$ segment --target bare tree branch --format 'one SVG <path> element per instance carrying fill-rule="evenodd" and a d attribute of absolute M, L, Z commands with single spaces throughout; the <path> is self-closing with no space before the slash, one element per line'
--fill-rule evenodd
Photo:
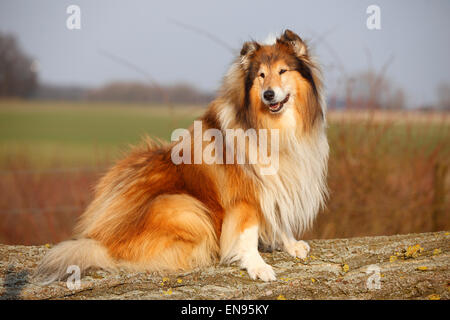
<path fill-rule="evenodd" d="M 171 18 L 168 18 L 169 22 L 182 28 L 188 30 L 192 31 L 205 37 L 218 44 L 226 49 L 233 54 L 237 53 L 235 48 L 234 48 L 226 42 L 221 39 L 213 34 L 201 28 L 187 24 Z"/>

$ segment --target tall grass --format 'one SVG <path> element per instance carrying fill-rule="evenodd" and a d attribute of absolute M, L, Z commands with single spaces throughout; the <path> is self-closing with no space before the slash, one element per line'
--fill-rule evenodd
<path fill-rule="evenodd" d="M 443 230 L 450 230 L 450 200 L 448 196 L 450 175 L 448 173 L 450 154 L 450 128 L 447 121 L 433 120 L 423 121 L 390 118 L 380 121 L 371 116 L 355 121 L 342 122 L 332 125 L 329 136 L 331 152 L 330 156 L 328 182 L 330 190 L 330 198 L 326 208 L 319 216 L 313 229 L 306 234 L 306 238 L 326 238 L 385 235 Z"/>
<path fill-rule="evenodd" d="M 439 116 L 432 119 L 425 118 L 409 119 L 401 115 L 389 116 L 381 120 L 374 116 L 353 118 L 344 114 L 331 118 L 328 134 L 331 149 L 328 179 L 330 194 L 326 209 L 321 212 L 313 228 L 305 234 L 305 238 L 327 238 L 365 236 L 444 230 L 450 229 L 450 201 L 448 195 L 450 180 L 449 170 L 450 148 L 450 127 L 448 119 L 440 120 Z M 77 218 L 92 199 L 92 188 L 112 159 L 104 159 L 93 167 L 67 170 L 64 163 L 54 163 L 50 169 L 34 170 L 34 166 L 25 154 L 8 160 L 4 159 L 0 176 L 0 243 L 21 244 L 32 244 L 53 243 L 70 237 L 72 228 Z"/>
<path fill-rule="evenodd" d="M 13 163 L 9 163 L 8 169 L 0 172 L 0 243 L 13 244 L 39 244 L 60 241 L 69 237 L 77 218 L 88 204 L 92 197 L 93 186 L 100 175 L 101 168 L 69 170 L 55 167 L 50 170 L 35 171 L 29 164 L 26 159 L 17 159 Z"/>

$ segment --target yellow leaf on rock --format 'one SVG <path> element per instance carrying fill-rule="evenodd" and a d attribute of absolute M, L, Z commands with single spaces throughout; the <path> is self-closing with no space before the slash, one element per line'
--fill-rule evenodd
<path fill-rule="evenodd" d="M 431 300 L 438 300 L 442 299 L 440 297 L 440 295 L 436 294 L 432 294 L 428 296 L 428 299 Z"/>
<path fill-rule="evenodd" d="M 344 264 L 342 267 L 342 269 L 344 272 L 348 272 L 349 271 L 349 267 L 348 264 Z"/>
<path fill-rule="evenodd" d="M 424 250 L 424 248 L 419 245 L 421 244 L 417 244 L 413 246 L 409 246 L 407 250 L 406 249 L 405 257 L 410 258 L 415 258 L 421 255 L 419 254 L 422 253 Z"/>
<path fill-rule="evenodd" d="M 167 295 L 171 295 L 173 292 L 171 288 L 166 291 L 164 291 L 164 294 Z"/>
<path fill-rule="evenodd" d="M 390 259 L 389 260 L 391 263 L 397 260 L 398 259 L 397 256 L 390 256 Z"/>
<path fill-rule="evenodd" d="M 277 300 L 286 300 L 286 298 L 284 297 L 285 296 L 280 294 L 277 298 Z"/>
<path fill-rule="evenodd" d="M 417 267 L 417 270 L 425 271 L 428 270 L 427 266 L 421 266 Z"/>

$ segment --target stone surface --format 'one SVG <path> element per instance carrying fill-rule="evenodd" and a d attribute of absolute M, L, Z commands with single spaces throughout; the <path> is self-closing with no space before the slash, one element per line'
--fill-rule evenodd
<path fill-rule="evenodd" d="M 263 253 L 263 258 L 274 267 L 278 280 L 273 282 L 252 281 L 245 271 L 234 265 L 228 266 L 216 266 L 180 274 L 123 273 L 111 274 L 101 271 L 94 271 L 82 278 L 80 289 L 69 290 L 65 282 L 57 282 L 47 286 L 34 284 L 30 280 L 35 267 L 48 249 L 46 246 L 16 246 L 0 245 L 0 299 L 450 299 L 450 293 L 450 232 L 445 232 L 360 238 L 310 241 L 311 251 L 310 256 L 304 260 L 293 258 L 283 252 Z"/>

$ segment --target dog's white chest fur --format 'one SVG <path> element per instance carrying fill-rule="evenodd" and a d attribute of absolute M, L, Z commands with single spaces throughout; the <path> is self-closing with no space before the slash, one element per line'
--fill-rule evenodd
<path fill-rule="evenodd" d="M 280 148 L 279 167 L 277 174 L 261 176 L 259 180 L 260 196 L 260 206 L 267 223 L 271 230 L 261 230 L 260 238 L 265 245 L 276 246 L 279 242 L 282 233 L 298 238 L 304 231 L 310 227 L 320 208 L 324 203 L 327 193 L 326 176 L 329 148 L 324 128 L 321 123 L 310 136 L 298 140 L 293 137 L 284 137 L 284 141 L 279 144 L 287 144 Z"/>

